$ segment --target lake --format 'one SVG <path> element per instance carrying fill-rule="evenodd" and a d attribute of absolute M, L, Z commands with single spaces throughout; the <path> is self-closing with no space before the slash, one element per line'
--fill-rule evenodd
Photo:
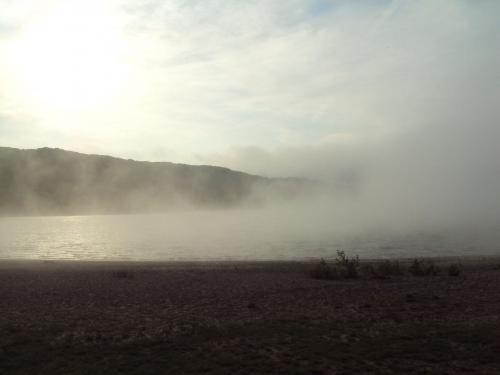
<path fill-rule="evenodd" d="M 459 230 L 435 233 L 392 231 L 365 231 L 363 234 L 324 225 L 313 218 L 296 218 L 291 215 L 286 219 L 280 215 L 249 210 L 245 211 L 215 211 L 189 212 L 149 215 L 58 216 L 42 217 L 0 217 L 0 259 L 19 259 L 114 260 L 291 260 L 334 256 L 336 249 L 343 249 L 350 254 L 358 254 L 364 258 L 431 256 L 500 255 L 500 231 L 491 229 L 486 231 L 476 230 Z"/>

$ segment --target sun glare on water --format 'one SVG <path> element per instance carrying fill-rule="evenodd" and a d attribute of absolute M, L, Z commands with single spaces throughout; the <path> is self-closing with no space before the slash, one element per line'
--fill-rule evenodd
<path fill-rule="evenodd" d="M 20 95 L 27 105 L 50 112 L 69 111 L 99 111 L 114 104 L 125 87 L 129 69 L 125 57 L 127 46 L 125 37 L 121 31 L 119 20 L 104 1 L 61 1 L 47 7 L 44 12 L 36 17 L 11 44 L 10 54 L 14 75 Z"/>

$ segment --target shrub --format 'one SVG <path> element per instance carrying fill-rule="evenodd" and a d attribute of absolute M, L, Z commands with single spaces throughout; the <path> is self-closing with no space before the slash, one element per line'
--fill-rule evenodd
<path fill-rule="evenodd" d="M 310 276 L 316 279 L 332 280 L 337 279 L 339 278 L 339 274 L 337 269 L 328 264 L 322 257 L 321 259 L 318 264 L 316 264 L 310 271 Z"/>
<path fill-rule="evenodd" d="M 339 278 L 339 273 L 337 269 L 337 268 L 330 266 L 322 257 L 321 259 L 318 264 L 317 264 L 312 268 L 310 272 L 309 272 L 312 278 L 320 280 L 335 280 Z"/>
<path fill-rule="evenodd" d="M 462 268 L 460 264 L 456 263 L 454 264 L 449 265 L 447 271 L 448 271 L 448 275 L 451 276 L 455 277 L 460 275 L 461 273 Z"/>
<path fill-rule="evenodd" d="M 328 264 L 323 258 L 310 270 L 310 274 L 313 278 L 318 279 L 325 279 L 332 280 L 342 278 L 357 278 L 359 274 L 359 257 L 350 258 L 346 255 L 344 251 L 338 250 L 337 253 L 337 257 L 335 260 L 336 264 L 332 265 Z"/>
<path fill-rule="evenodd" d="M 439 267 L 435 266 L 433 262 L 421 259 L 414 259 L 413 263 L 411 265 L 408 270 L 412 275 L 417 276 L 432 276 L 437 275 L 440 271 Z"/>
<path fill-rule="evenodd" d="M 337 250 L 337 255 L 336 262 L 338 266 L 342 269 L 342 273 L 345 278 L 357 278 L 358 276 L 359 261 L 359 257 L 357 256 L 353 258 L 348 257 L 343 250 Z"/>

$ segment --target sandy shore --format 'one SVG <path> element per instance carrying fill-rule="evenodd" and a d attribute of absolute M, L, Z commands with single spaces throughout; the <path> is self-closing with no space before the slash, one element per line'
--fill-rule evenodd
<path fill-rule="evenodd" d="M 307 273 L 312 264 L 298 262 L 152 263 L 0 262 L 0 374 L 183 374 L 187 373 L 246 374 L 274 373 L 279 374 L 414 374 L 500 374 L 500 270 L 496 258 L 478 259 L 465 261 L 461 276 L 452 277 L 443 272 L 437 276 L 416 277 L 407 274 L 382 280 L 368 277 L 352 280 L 315 280 Z"/>

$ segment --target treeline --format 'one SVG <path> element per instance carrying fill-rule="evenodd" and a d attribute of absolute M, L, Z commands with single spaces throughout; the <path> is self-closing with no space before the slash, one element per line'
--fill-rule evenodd
<path fill-rule="evenodd" d="M 44 148 L 31 150 L 24 150 L 1 147 L 0 152 L 0 214 L 80 214 L 105 213 L 159 212 L 179 207 L 210 208 L 232 207 L 242 205 L 262 204 L 271 200 L 286 200 L 307 193 L 316 188 L 316 184 L 306 180 L 293 178 L 282 179 L 261 177 L 214 166 L 197 166 L 164 162 L 144 162 L 97 155 L 89 155 L 57 149 Z"/>

